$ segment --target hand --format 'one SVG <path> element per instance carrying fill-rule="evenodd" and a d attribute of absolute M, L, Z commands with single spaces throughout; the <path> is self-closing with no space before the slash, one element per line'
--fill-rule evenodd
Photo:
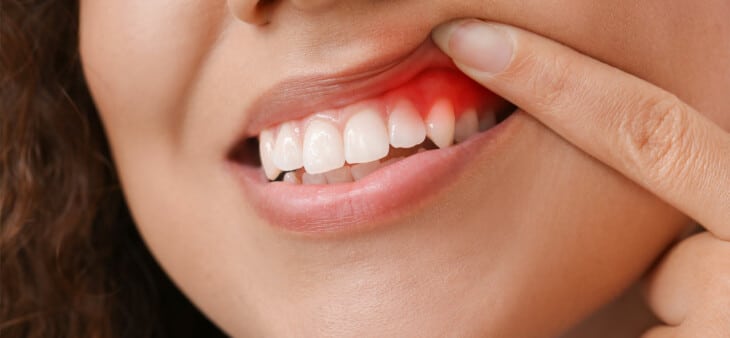
<path fill-rule="evenodd" d="M 471 19 L 446 24 L 434 30 L 433 39 L 454 61 L 463 72 L 492 91 L 512 102 L 575 145 L 616 170 L 703 225 L 710 232 L 695 236 L 682 242 L 669 253 L 653 274 L 648 285 L 648 303 L 657 316 L 668 325 L 651 329 L 645 337 L 730 337 L 730 214 L 730 134 L 673 95 L 649 83 L 550 40 L 511 26 L 483 22 Z"/>

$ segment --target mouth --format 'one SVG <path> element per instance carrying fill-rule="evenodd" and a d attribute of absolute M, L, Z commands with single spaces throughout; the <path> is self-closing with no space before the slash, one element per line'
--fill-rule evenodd
<path fill-rule="evenodd" d="M 261 216 L 274 225 L 293 232 L 315 234 L 345 233 L 371 228 L 407 214 L 425 205 L 459 177 L 474 155 L 498 148 L 501 136 L 510 134 L 509 121 L 516 107 L 468 78 L 428 39 L 412 52 L 387 63 L 341 76 L 310 77 L 287 81 L 274 88 L 252 106 L 252 113 L 243 137 L 237 140 L 228 155 L 227 162 Z"/>

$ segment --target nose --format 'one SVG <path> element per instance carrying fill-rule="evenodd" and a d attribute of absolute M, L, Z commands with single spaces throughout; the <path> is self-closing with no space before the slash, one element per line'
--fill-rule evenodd
<path fill-rule="evenodd" d="M 293 7 L 303 11 L 309 12 L 324 9 L 338 1 L 336 0 L 228 0 L 229 9 L 235 17 L 244 22 L 254 25 L 264 25 L 270 22 L 271 15 L 275 8 L 281 2 L 287 2 Z"/>

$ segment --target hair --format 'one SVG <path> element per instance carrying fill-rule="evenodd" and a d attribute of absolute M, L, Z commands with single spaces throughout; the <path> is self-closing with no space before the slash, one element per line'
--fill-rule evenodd
<path fill-rule="evenodd" d="M 3 0 L 0 10 L 0 202 L 0 337 L 150 337 L 223 336 L 221 332 L 212 324 L 186 299 L 161 270 L 141 240 L 124 201 L 102 126 L 84 79 L 78 49 L 78 2 L 59 0 Z"/>

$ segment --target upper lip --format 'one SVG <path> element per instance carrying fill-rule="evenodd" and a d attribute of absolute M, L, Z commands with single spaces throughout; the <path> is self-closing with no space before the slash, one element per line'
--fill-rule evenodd
<path fill-rule="evenodd" d="M 315 74 L 286 79 L 274 85 L 257 99 L 249 108 L 249 118 L 246 124 L 245 137 L 256 137 L 263 129 L 286 121 L 299 119 L 316 112 L 340 107 L 378 95 L 402 84 L 412 78 L 425 69 L 431 67 L 455 67 L 451 59 L 441 52 L 429 38 L 414 49 L 412 48 L 388 58 L 379 60 L 370 60 L 356 67 L 334 74 Z"/>

